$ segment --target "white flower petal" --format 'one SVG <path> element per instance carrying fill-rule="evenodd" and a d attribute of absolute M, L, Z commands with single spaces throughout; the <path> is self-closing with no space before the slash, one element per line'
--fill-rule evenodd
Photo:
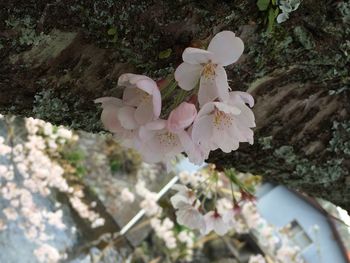
<path fill-rule="evenodd" d="M 215 107 L 219 110 L 228 114 L 230 114 L 239 115 L 241 112 L 240 108 L 236 107 L 235 106 L 220 102 L 214 102 Z"/>
<path fill-rule="evenodd" d="M 191 64 L 184 62 L 178 66 L 174 74 L 175 78 L 175 79 L 180 87 L 181 88 L 188 91 L 189 90 L 193 89 L 197 84 L 199 80 L 201 71 L 203 67 L 201 65 L 197 64 Z"/>
<path fill-rule="evenodd" d="M 147 77 L 147 76 L 135 74 L 129 73 L 124 73 L 126 74 L 122 74 L 118 79 L 118 86 L 127 87 L 135 87 L 136 83 L 141 80 L 146 79 L 151 79 Z"/>
<path fill-rule="evenodd" d="M 215 106 L 214 102 L 210 102 L 205 104 L 201 108 L 197 115 L 196 119 L 198 119 L 202 117 L 212 113 L 214 111 L 215 107 Z"/>
<path fill-rule="evenodd" d="M 189 47 L 185 49 L 182 55 L 183 61 L 188 63 L 191 64 L 205 64 L 209 62 L 209 61 L 213 59 L 213 55 L 212 52 L 211 52 L 201 49 Z"/>
<path fill-rule="evenodd" d="M 223 152 L 228 153 L 232 151 L 237 150 L 239 146 L 239 142 L 232 137 L 231 137 L 229 133 L 228 134 L 229 129 L 225 130 L 220 130 L 214 129 L 214 138 L 213 138 L 216 144 Z"/>
<path fill-rule="evenodd" d="M 248 92 L 234 91 L 229 93 L 230 97 L 230 101 L 233 103 L 240 99 L 241 100 L 245 103 L 248 104 L 251 109 L 254 105 L 254 99 L 251 94 L 247 93 Z"/>
<path fill-rule="evenodd" d="M 119 121 L 118 116 L 117 114 L 120 108 L 118 107 L 110 106 L 108 106 L 104 108 L 101 115 L 101 120 L 105 129 L 111 132 L 119 132 L 123 129 Z"/>
<path fill-rule="evenodd" d="M 186 204 L 178 205 L 181 207 L 176 213 L 176 217 L 177 221 L 180 225 L 184 225 L 190 228 L 191 229 L 197 229 L 201 231 L 205 231 L 206 226 L 203 215 L 195 208 L 190 205 Z"/>
<path fill-rule="evenodd" d="M 229 86 L 227 78 L 227 75 L 225 70 L 222 66 L 218 65 L 215 70 L 215 82 L 218 96 L 220 99 L 220 100 L 225 102 L 226 101 L 229 99 Z"/>
<path fill-rule="evenodd" d="M 190 203 L 188 198 L 187 197 L 180 194 L 177 194 L 173 196 L 170 199 L 170 201 L 172 205 L 175 209 L 179 209 L 183 203 L 186 203 L 190 205 L 192 204 Z"/>
<path fill-rule="evenodd" d="M 126 87 L 123 93 L 123 100 L 127 105 L 137 107 L 142 101 L 143 97 L 145 94 L 144 92 L 134 87 Z"/>
<path fill-rule="evenodd" d="M 141 79 L 136 82 L 136 87 L 144 91 L 150 95 L 153 95 L 154 91 L 157 90 L 159 91 L 159 89 L 156 83 L 156 82 L 151 79 L 147 77 L 148 78 Z"/>
<path fill-rule="evenodd" d="M 93 101 L 96 103 L 102 103 L 102 107 L 108 106 L 110 105 L 118 107 L 121 107 L 123 104 L 122 100 L 119 99 L 114 97 L 103 97 L 99 98 Z"/>
<path fill-rule="evenodd" d="M 159 119 L 154 121 L 153 121 L 146 124 L 145 127 L 146 128 L 150 130 L 160 130 L 165 128 L 166 126 L 166 121 L 161 119 Z"/>
<path fill-rule="evenodd" d="M 137 122 L 139 125 L 143 125 L 152 121 L 154 118 L 153 104 L 150 98 L 143 100 L 141 104 L 136 108 L 135 114 L 135 118 Z"/>
<path fill-rule="evenodd" d="M 208 47 L 208 51 L 212 52 L 214 55 L 214 62 L 223 65 L 221 66 L 226 66 L 233 63 L 237 61 L 242 54 L 244 50 L 244 44 L 242 40 L 238 37 L 236 37 L 234 33 L 230 31 L 222 31 L 214 36 L 210 43 Z"/>
<path fill-rule="evenodd" d="M 198 94 L 198 101 L 200 105 L 200 107 L 203 107 L 206 103 L 211 102 L 218 98 L 219 96 L 218 91 L 216 85 L 215 79 L 209 79 L 203 76 L 200 79 L 200 86 Z"/>
<path fill-rule="evenodd" d="M 213 135 L 213 117 L 212 115 L 208 115 L 200 118 L 195 121 L 193 125 L 192 134 L 192 138 L 194 142 L 194 143 L 199 144 L 210 141 Z"/>
<path fill-rule="evenodd" d="M 135 120 L 134 116 L 135 112 L 135 108 L 127 106 L 120 108 L 117 114 L 118 116 L 118 118 L 123 128 L 131 130 L 137 128 L 138 126 L 137 122 Z"/>
<path fill-rule="evenodd" d="M 213 211 L 209 211 L 204 217 L 205 222 L 206 226 L 206 232 L 204 233 L 208 234 L 212 230 L 221 236 L 226 234 L 229 229 L 229 228 L 228 224 L 223 221 L 222 216 L 218 214 L 219 213 Z"/>
<path fill-rule="evenodd" d="M 204 153 L 203 153 L 197 145 L 195 145 L 188 133 L 186 131 L 182 131 L 184 132 L 178 134 L 180 140 L 183 146 L 184 150 L 187 155 L 189 160 L 193 163 L 197 165 L 202 165 L 205 159 Z"/>
<path fill-rule="evenodd" d="M 195 105 L 191 103 L 183 102 L 173 110 L 171 112 L 168 118 L 167 122 L 167 126 L 168 130 L 174 133 L 178 133 L 183 131 L 191 125 L 196 117 L 197 113 L 197 111 Z"/>

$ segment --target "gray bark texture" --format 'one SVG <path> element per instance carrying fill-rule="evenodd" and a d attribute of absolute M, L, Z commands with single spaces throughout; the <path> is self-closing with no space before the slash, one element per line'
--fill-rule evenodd
<path fill-rule="evenodd" d="M 207 43 L 214 34 L 222 30 L 232 30 L 245 41 L 245 53 L 237 63 L 226 68 L 232 89 L 252 92 L 256 102 L 254 109 L 257 125 L 254 146 L 242 145 L 238 151 L 228 154 L 216 151 L 208 159 L 219 167 L 230 167 L 263 175 L 266 180 L 283 184 L 313 196 L 322 197 L 350 211 L 350 118 L 349 81 L 350 57 L 350 3 L 341 1 L 303 0 L 299 8 L 291 14 L 289 20 L 281 24 L 276 24 L 274 13 L 278 7 L 271 2 L 265 11 L 260 11 L 255 1 L 232 0 L 222 1 L 207 0 L 159 1 L 112 0 L 96 1 L 64 0 L 57 1 L 1 1 L 0 9 L 0 113 L 42 118 L 55 124 L 60 124 L 91 132 L 97 132 L 103 130 L 99 120 L 100 110 L 92 101 L 100 96 L 120 96 L 121 90 L 115 86 L 119 75 L 126 72 L 145 73 L 157 79 L 162 78 L 172 72 L 181 61 L 181 54 L 185 47 Z M 164 112 L 172 107 L 171 101 L 165 101 Z M 181 95 L 177 89 L 171 97 L 175 98 Z"/>

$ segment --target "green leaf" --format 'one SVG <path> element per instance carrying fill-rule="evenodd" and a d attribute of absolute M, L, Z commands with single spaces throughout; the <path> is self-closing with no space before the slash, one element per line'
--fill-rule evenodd
<path fill-rule="evenodd" d="M 257 3 L 257 5 L 260 11 L 265 11 L 267 10 L 270 3 L 270 0 L 258 0 Z"/>
<path fill-rule="evenodd" d="M 111 27 L 113 28 L 110 28 L 107 32 L 108 35 L 113 36 L 117 34 L 117 29 L 115 27 Z"/>
<path fill-rule="evenodd" d="M 159 58 L 160 59 L 164 59 L 168 58 L 171 54 L 172 53 L 172 49 L 168 48 L 170 49 L 167 49 L 163 51 L 160 52 L 158 56 Z"/>
<path fill-rule="evenodd" d="M 276 17 L 278 16 L 279 12 L 279 8 L 274 9 L 272 8 L 269 9 L 268 18 L 268 27 L 267 31 L 270 32 L 272 32 L 273 29 L 275 24 Z"/>

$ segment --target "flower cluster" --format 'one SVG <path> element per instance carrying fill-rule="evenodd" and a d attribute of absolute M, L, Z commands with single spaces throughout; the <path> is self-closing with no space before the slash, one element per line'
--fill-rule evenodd
<path fill-rule="evenodd" d="M 221 236 L 232 230 L 238 233 L 252 233 L 262 248 L 278 262 L 304 262 L 299 254 L 300 249 L 290 242 L 287 236 L 267 222 L 258 212 L 255 203 L 254 197 L 240 180 L 244 174 L 236 173 L 231 169 L 221 172 L 215 171 L 215 166 L 211 165 L 206 169 L 192 173 L 182 172 L 179 175 L 180 181 L 188 186 L 178 184 L 172 188 L 178 192 L 169 199 L 176 210 L 177 222 L 193 230 L 198 230 L 202 235 L 207 234 L 212 231 Z M 251 262 L 265 262 L 262 256 L 251 257 Z M 231 193 L 232 198 L 226 193 Z M 208 210 L 209 206 L 214 208 Z"/>
<path fill-rule="evenodd" d="M 163 209 L 157 202 L 157 193 L 153 192 L 146 188 L 146 183 L 140 177 L 135 186 L 135 192 L 143 199 L 140 203 L 140 208 L 144 209 L 146 214 L 150 219 L 150 225 L 153 229 L 158 239 L 163 241 L 168 251 L 173 258 L 182 258 L 188 261 L 192 260 L 194 240 L 194 235 L 192 231 L 183 230 L 179 232 L 175 222 L 165 215 Z M 131 203 L 135 201 L 135 195 L 127 188 L 121 189 L 121 198 L 126 203 Z M 150 165 L 144 164 L 147 168 Z"/>
<path fill-rule="evenodd" d="M 64 211 L 59 202 L 51 203 L 52 195 L 57 191 L 64 193 L 67 195 L 73 207 L 78 213 L 82 217 L 90 221 L 92 228 L 100 226 L 104 224 L 104 219 L 98 214 L 92 211 L 81 199 L 83 195 L 82 191 L 78 191 L 69 185 L 67 181 L 64 177 L 64 169 L 57 162 L 52 160 L 48 154 L 54 153 L 68 142 L 73 142 L 77 140 L 77 136 L 63 127 L 55 127 L 43 121 L 31 118 L 27 118 L 25 122 L 27 137 L 24 141 L 18 138 L 13 138 L 9 133 L 8 138 L 0 137 L 0 179 L 2 204 L 3 204 L 0 222 L 0 231 L 6 231 L 11 226 L 10 222 L 15 222 L 28 240 L 36 246 L 32 252 L 39 262 L 57 262 L 65 258 L 66 254 L 61 249 L 51 244 L 55 237 L 50 234 L 52 229 L 75 232 L 75 226 L 68 230 L 64 220 Z M 10 121 L 8 125 L 13 125 Z"/>
<path fill-rule="evenodd" d="M 174 223 L 168 218 L 166 218 L 161 221 L 160 219 L 156 218 L 152 218 L 150 223 L 155 232 L 158 237 L 164 240 L 167 248 L 172 249 L 176 248 L 177 244 L 176 243 L 176 239 L 173 231 Z"/>
<path fill-rule="evenodd" d="M 277 262 L 294 263 L 303 263 L 304 261 L 302 257 L 300 257 L 300 248 L 294 245 L 286 235 L 281 233 L 278 233 L 273 226 L 268 223 L 258 212 L 256 206 L 251 203 L 245 203 L 242 209 L 241 213 L 244 220 L 250 230 L 254 232 L 258 240 L 261 245 L 269 254 L 274 255 L 274 257 Z"/>
<path fill-rule="evenodd" d="M 125 88 L 122 99 L 111 97 L 105 97 L 94 100 L 97 104 L 101 102 L 103 110 L 100 118 L 106 129 L 114 134 L 124 146 L 136 149 L 141 155 L 144 161 L 151 163 L 164 162 L 168 164 L 176 155 L 185 152 L 190 161 L 196 164 L 202 164 L 208 158 L 210 151 L 220 149 L 225 152 L 230 152 L 238 148 L 240 142 L 246 142 L 253 143 L 253 132 L 251 128 L 255 127 L 254 115 L 250 108 L 254 106 L 254 100 L 250 94 L 237 91 L 231 92 L 224 67 L 236 62 L 243 53 L 244 47 L 242 40 L 229 31 L 223 31 L 214 36 L 206 50 L 188 47 L 183 52 L 183 63 L 178 66 L 174 75 L 179 87 L 187 91 L 194 89 L 198 92 L 198 96 L 192 96 L 178 105 L 170 113 L 166 119 L 160 119 L 162 104 L 161 94 L 156 82 L 146 76 L 127 73 L 120 76 L 118 85 Z"/>
<path fill-rule="evenodd" d="M 258 212 L 254 198 L 248 191 L 247 183 L 250 189 L 260 183 L 261 178 L 248 174 L 237 173 L 232 169 L 219 172 L 213 164 L 195 172 L 181 171 L 178 176 L 181 184 L 176 184 L 171 188 L 177 192 L 170 198 L 170 202 L 175 209 L 176 220 L 172 221 L 171 217 L 167 213 L 166 207 L 162 208 L 157 202 L 156 193 L 146 188 L 150 185 L 144 181 L 144 177 L 139 178 L 132 192 L 126 188 L 120 191 L 125 202 L 132 202 L 136 200 L 134 192 L 143 198 L 140 205 L 145 211 L 150 220 L 150 225 L 153 229 L 158 239 L 164 242 L 166 253 L 174 259 L 183 259 L 191 262 L 196 255 L 196 249 L 211 238 L 202 236 L 213 232 L 219 235 L 223 235 L 227 233 L 248 234 L 253 235 L 255 240 L 266 256 L 259 255 L 251 256 L 249 262 L 254 263 L 263 263 L 272 258 L 277 262 L 294 262 L 303 263 L 299 248 L 292 242 L 284 229 L 279 229 L 268 223 Z"/>
<path fill-rule="evenodd" d="M 231 188 L 234 184 L 227 177 L 225 172 L 219 172 L 215 169 L 215 165 L 209 165 L 208 168 L 192 173 L 184 171 L 178 175 L 182 184 L 176 185 L 172 188 L 178 192 L 170 199 L 172 205 L 176 210 L 176 217 L 179 224 L 194 230 L 198 230 L 202 235 L 206 235 L 212 231 L 221 236 L 234 228 L 238 232 L 243 232 L 244 226 L 242 221 L 237 218 L 240 212 L 240 204 L 246 201 L 252 201 L 254 198 L 243 185 L 234 185 L 238 187 L 239 193 L 235 194 Z M 208 207 L 206 203 L 209 199 L 213 209 L 207 210 Z M 227 198 L 223 193 L 229 191 L 232 198 Z"/>
<path fill-rule="evenodd" d="M 214 210 L 207 212 L 204 216 L 201 212 L 201 202 L 197 199 L 194 191 L 190 189 L 183 185 L 176 185 L 172 188 L 178 191 L 175 195 L 171 197 L 171 202 L 174 208 L 177 210 L 176 213 L 177 222 L 181 225 L 183 225 L 191 229 L 195 229 L 199 230 L 201 234 L 205 235 L 212 231 L 216 232 L 219 235 L 225 235 L 229 231 L 232 226 L 234 222 L 234 216 L 236 212 L 234 207 L 232 207 L 224 212 L 225 213 L 220 213 L 216 207 Z"/>
<path fill-rule="evenodd" d="M 300 4 L 300 0 L 279 0 L 278 3 L 279 7 L 282 12 L 277 17 L 277 21 L 278 23 L 282 23 L 289 19 L 289 17 L 290 13 L 294 11 L 298 8 Z"/>

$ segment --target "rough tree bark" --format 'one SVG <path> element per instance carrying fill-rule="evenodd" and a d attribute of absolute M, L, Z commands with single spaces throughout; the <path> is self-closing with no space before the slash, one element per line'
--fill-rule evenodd
<path fill-rule="evenodd" d="M 288 21 L 280 25 L 273 23 L 273 29 L 267 25 L 272 11 L 260 12 L 254 1 L 232 0 L 223 1 L 207 0 L 160 1 L 106 0 L 88 4 L 78 0 L 46 1 L 31 0 L 24 3 L 20 1 L 5 1 L 0 4 L 0 113 L 38 117 L 56 124 L 64 124 L 76 129 L 96 132 L 102 129 L 99 120 L 100 112 L 92 100 L 105 95 L 119 96 L 121 91 L 115 87 L 119 74 L 126 72 L 146 73 L 155 78 L 165 77 L 181 60 L 181 53 L 186 46 L 210 39 L 213 34 L 224 29 L 235 31 L 245 42 L 245 52 L 239 62 L 227 69 L 232 88 L 236 90 L 248 90 L 256 99 L 255 111 L 257 122 L 255 146 L 242 145 L 239 150 L 231 154 L 224 154 L 218 151 L 210 155 L 210 161 L 222 166 L 262 174 L 266 180 L 281 183 L 309 194 L 327 199 L 350 211 L 350 122 L 349 115 L 350 3 L 339 1 L 304 0 Z"/>

